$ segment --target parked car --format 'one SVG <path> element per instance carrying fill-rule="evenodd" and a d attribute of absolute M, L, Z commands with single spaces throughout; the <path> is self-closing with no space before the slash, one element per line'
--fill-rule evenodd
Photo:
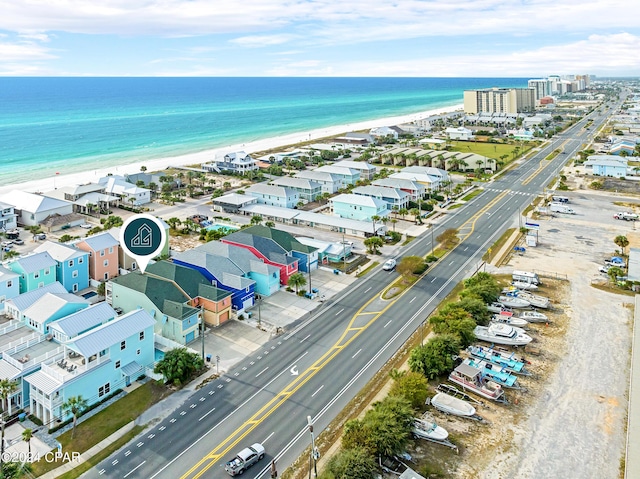
<path fill-rule="evenodd" d="M 13 244 L 13 241 L 2 241 L 0 244 L 3 248 L 11 248 Z"/>
<path fill-rule="evenodd" d="M 604 265 L 599 267 L 599 271 L 602 273 L 608 274 L 608 272 L 611 267 L 610 265 Z"/>
<path fill-rule="evenodd" d="M 622 268 L 626 268 L 626 263 L 623 258 L 619 257 L 613 257 L 605 261 L 605 264 L 610 266 L 614 266 Z"/>
<path fill-rule="evenodd" d="M 22 239 L 18 238 L 18 239 L 13 240 L 13 243 L 16 245 L 24 245 L 24 241 Z"/>
<path fill-rule="evenodd" d="M 78 226 L 82 227 L 80 228 L 87 229 L 91 229 L 93 226 L 91 224 L 87 223 L 84 223 Z"/>
<path fill-rule="evenodd" d="M 383 265 L 383 270 L 388 271 L 389 271 L 393 270 L 396 266 L 397 263 L 395 259 L 388 259 Z"/>
<path fill-rule="evenodd" d="M 265 453 L 264 447 L 260 443 L 256 443 L 240 451 L 235 458 L 225 464 L 225 470 L 232 476 L 243 474 L 245 470 L 255 464 L 264 457 Z"/>
<path fill-rule="evenodd" d="M 46 238 L 46 234 L 42 233 L 39 233 L 34 236 L 36 240 L 45 240 Z"/>

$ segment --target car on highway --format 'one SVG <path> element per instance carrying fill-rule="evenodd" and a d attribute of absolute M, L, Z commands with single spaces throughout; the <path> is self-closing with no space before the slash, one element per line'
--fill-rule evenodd
<path fill-rule="evenodd" d="M 383 265 L 383 270 L 388 271 L 389 271 L 393 270 L 396 266 L 397 263 L 395 259 L 388 259 Z"/>
<path fill-rule="evenodd" d="M 240 475 L 244 473 L 244 471 L 255 464 L 263 458 L 265 454 L 265 449 L 261 443 L 256 443 L 243 449 L 237 454 L 235 458 L 225 464 L 225 470 L 232 476 Z"/>

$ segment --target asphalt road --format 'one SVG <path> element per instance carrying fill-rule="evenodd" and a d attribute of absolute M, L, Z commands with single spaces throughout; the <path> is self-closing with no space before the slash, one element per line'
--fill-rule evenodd
<path fill-rule="evenodd" d="M 171 478 L 228 477 L 223 466 L 240 449 L 255 442 L 264 443 L 267 456 L 245 474 L 251 477 L 268 477 L 270 460 L 276 459 L 279 472 L 295 461 L 310 442 L 306 416 L 311 416 L 317 434 L 326 426 L 421 325 L 432 311 L 457 283 L 480 266 L 482 255 L 505 230 L 518 222 L 518 213 L 550 182 L 569 157 L 581 149 L 591 131 L 581 128 L 586 120 L 582 120 L 533 157 L 512 169 L 490 184 L 470 203 L 452 212 L 435 230 L 435 237 L 446 228 L 457 228 L 462 241 L 453 251 L 438 262 L 421 281 L 391 301 L 380 300 L 380 294 L 398 274 L 379 269 L 330 302 L 324 304 L 322 310 L 287 335 L 274 339 L 222 377 L 197 391 L 169 416 L 83 476 L 137 479 Z M 403 255 L 427 255 L 431 250 L 431 235 L 427 234 L 415 240 L 403 251 Z M 562 148 L 566 152 L 549 161 L 543 159 L 555 148 Z M 594 131 L 605 118 L 592 114 Z"/>

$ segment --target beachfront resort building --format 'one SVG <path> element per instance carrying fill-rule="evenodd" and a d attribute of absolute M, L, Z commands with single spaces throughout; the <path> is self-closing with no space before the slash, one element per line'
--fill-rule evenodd
<path fill-rule="evenodd" d="M 298 193 L 296 190 L 285 187 L 262 183 L 251 185 L 251 186 L 245 190 L 245 194 L 256 197 L 258 203 L 289 208 L 294 208 L 301 201 Z"/>
<path fill-rule="evenodd" d="M 514 113 L 534 111 L 536 104 L 535 90 L 532 88 L 495 88 L 472 90 L 465 90 L 463 94 L 464 102 L 464 112 L 467 114 L 476 114 L 481 112 L 496 113 Z"/>
<path fill-rule="evenodd" d="M 353 194 L 342 194 L 330 199 L 331 210 L 335 216 L 363 221 L 372 221 L 372 217 L 376 216 L 381 217 L 387 217 L 390 212 L 387 206 L 387 202 L 381 199 L 368 196 L 364 196 Z"/>
<path fill-rule="evenodd" d="M 257 171 L 259 168 L 259 161 L 243 151 L 236 152 L 230 152 L 221 157 L 217 157 L 213 162 L 200 165 L 205 171 L 215 173 L 228 172 L 241 175 L 245 175 L 252 171 Z"/>

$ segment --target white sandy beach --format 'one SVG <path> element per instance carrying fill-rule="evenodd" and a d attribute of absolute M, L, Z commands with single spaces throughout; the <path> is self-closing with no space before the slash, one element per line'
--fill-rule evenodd
<path fill-rule="evenodd" d="M 306 133 L 298 133 L 269 138 L 244 144 L 237 144 L 190 154 L 131 163 L 131 164 L 63 175 L 21 183 L 0 185 L 0 195 L 16 189 L 23 191 L 36 192 L 44 192 L 62 187 L 94 182 L 110 173 L 114 175 L 132 174 L 140 171 L 140 167 L 144 165 L 148 172 L 159 171 L 171 167 L 199 164 L 209 162 L 218 156 L 232 151 L 244 151 L 250 154 L 256 152 L 287 146 L 316 139 L 334 136 L 351 131 L 363 130 L 381 126 L 391 126 L 410 122 L 439 114 L 456 111 L 462 109 L 463 105 L 459 104 L 453 106 L 402 116 L 390 117 L 313 130 Z"/>

